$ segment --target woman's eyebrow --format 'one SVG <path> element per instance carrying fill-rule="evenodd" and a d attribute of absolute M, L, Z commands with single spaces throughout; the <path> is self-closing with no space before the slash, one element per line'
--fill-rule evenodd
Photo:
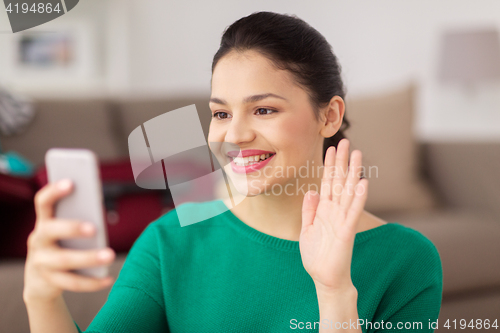
<path fill-rule="evenodd" d="M 265 93 L 267 94 L 262 94 L 249 96 L 244 99 L 242 103 L 250 103 L 259 101 L 269 97 L 273 97 L 281 99 L 288 101 L 287 99 L 281 96 L 271 93 Z M 224 100 L 216 97 L 212 97 L 211 99 L 210 97 L 210 102 L 211 102 L 223 105 L 227 105 L 227 102 Z"/>

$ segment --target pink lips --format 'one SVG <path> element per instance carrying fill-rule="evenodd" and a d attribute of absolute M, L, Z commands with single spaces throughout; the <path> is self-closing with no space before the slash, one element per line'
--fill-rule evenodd
<path fill-rule="evenodd" d="M 258 170 L 264 167 L 275 155 L 273 152 L 254 149 L 247 149 L 249 150 L 237 151 L 231 151 L 227 152 L 227 155 L 233 157 L 245 157 L 257 155 L 268 154 L 274 154 L 263 161 L 246 166 L 236 165 L 231 159 L 231 165 L 233 172 L 238 173 L 250 173 Z"/>

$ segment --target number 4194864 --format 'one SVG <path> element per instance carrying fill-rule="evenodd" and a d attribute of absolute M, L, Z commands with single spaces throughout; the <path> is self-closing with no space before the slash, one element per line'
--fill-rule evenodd
<path fill-rule="evenodd" d="M 496 319 L 492 322 L 488 319 L 471 319 L 468 323 L 466 319 L 461 319 L 457 321 L 457 319 L 451 320 L 447 319 L 443 327 L 450 329 L 490 329 L 497 330 L 499 326 Z"/>
<path fill-rule="evenodd" d="M 45 13 L 49 14 L 53 12 L 60 13 L 61 10 L 59 2 L 53 8 L 51 3 L 33 3 L 30 8 L 29 3 L 23 3 L 21 4 L 17 3 L 13 5 L 10 2 L 6 9 L 9 14 L 13 12 L 16 13 L 36 13 L 40 14 Z"/>

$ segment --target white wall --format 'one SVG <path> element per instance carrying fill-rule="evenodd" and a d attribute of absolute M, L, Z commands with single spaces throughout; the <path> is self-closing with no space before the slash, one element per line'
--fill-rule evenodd
<path fill-rule="evenodd" d="M 456 89 L 440 86 L 435 79 L 439 36 L 443 29 L 487 26 L 492 25 L 500 29 L 500 2 L 496 0 L 469 0 L 465 1 L 447 0 L 349 0 L 294 1 L 286 0 L 257 0 L 249 2 L 222 0 L 203 1 L 129 0 L 84 0 L 74 9 L 75 15 L 84 4 L 88 7 L 104 1 L 109 3 L 104 33 L 108 36 L 105 48 L 107 56 L 104 84 L 109 91 L 142 94 L 174 95 L 209 91 L 211 61 L 218 47 L 223 30 L 234 21 L 255 11 L 266 10 L 297 15 L 321 32 L 331 44 L 343 68 L 343 75 L 350 96 L 372 94 L 396 88 L 416 79 L 420 88 L 417 99 L 416 132 L 421 140 L 500 140 L 500 99 L 500 86 L 489 86 L 469 96 Z M 80 16 L 91 17 L 83 12 Z"/>

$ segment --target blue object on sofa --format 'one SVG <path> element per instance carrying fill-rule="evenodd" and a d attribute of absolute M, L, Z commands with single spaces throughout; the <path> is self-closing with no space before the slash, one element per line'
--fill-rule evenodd
<path fill-rule="evenodd" d="M 0 172 L 6 174 L 22 176 L 32 176 L 34 172 L 34 168 L 33 164 L 24 158 L 20 155 L 11 151 L 6 153 L 0 153 Z"/>

